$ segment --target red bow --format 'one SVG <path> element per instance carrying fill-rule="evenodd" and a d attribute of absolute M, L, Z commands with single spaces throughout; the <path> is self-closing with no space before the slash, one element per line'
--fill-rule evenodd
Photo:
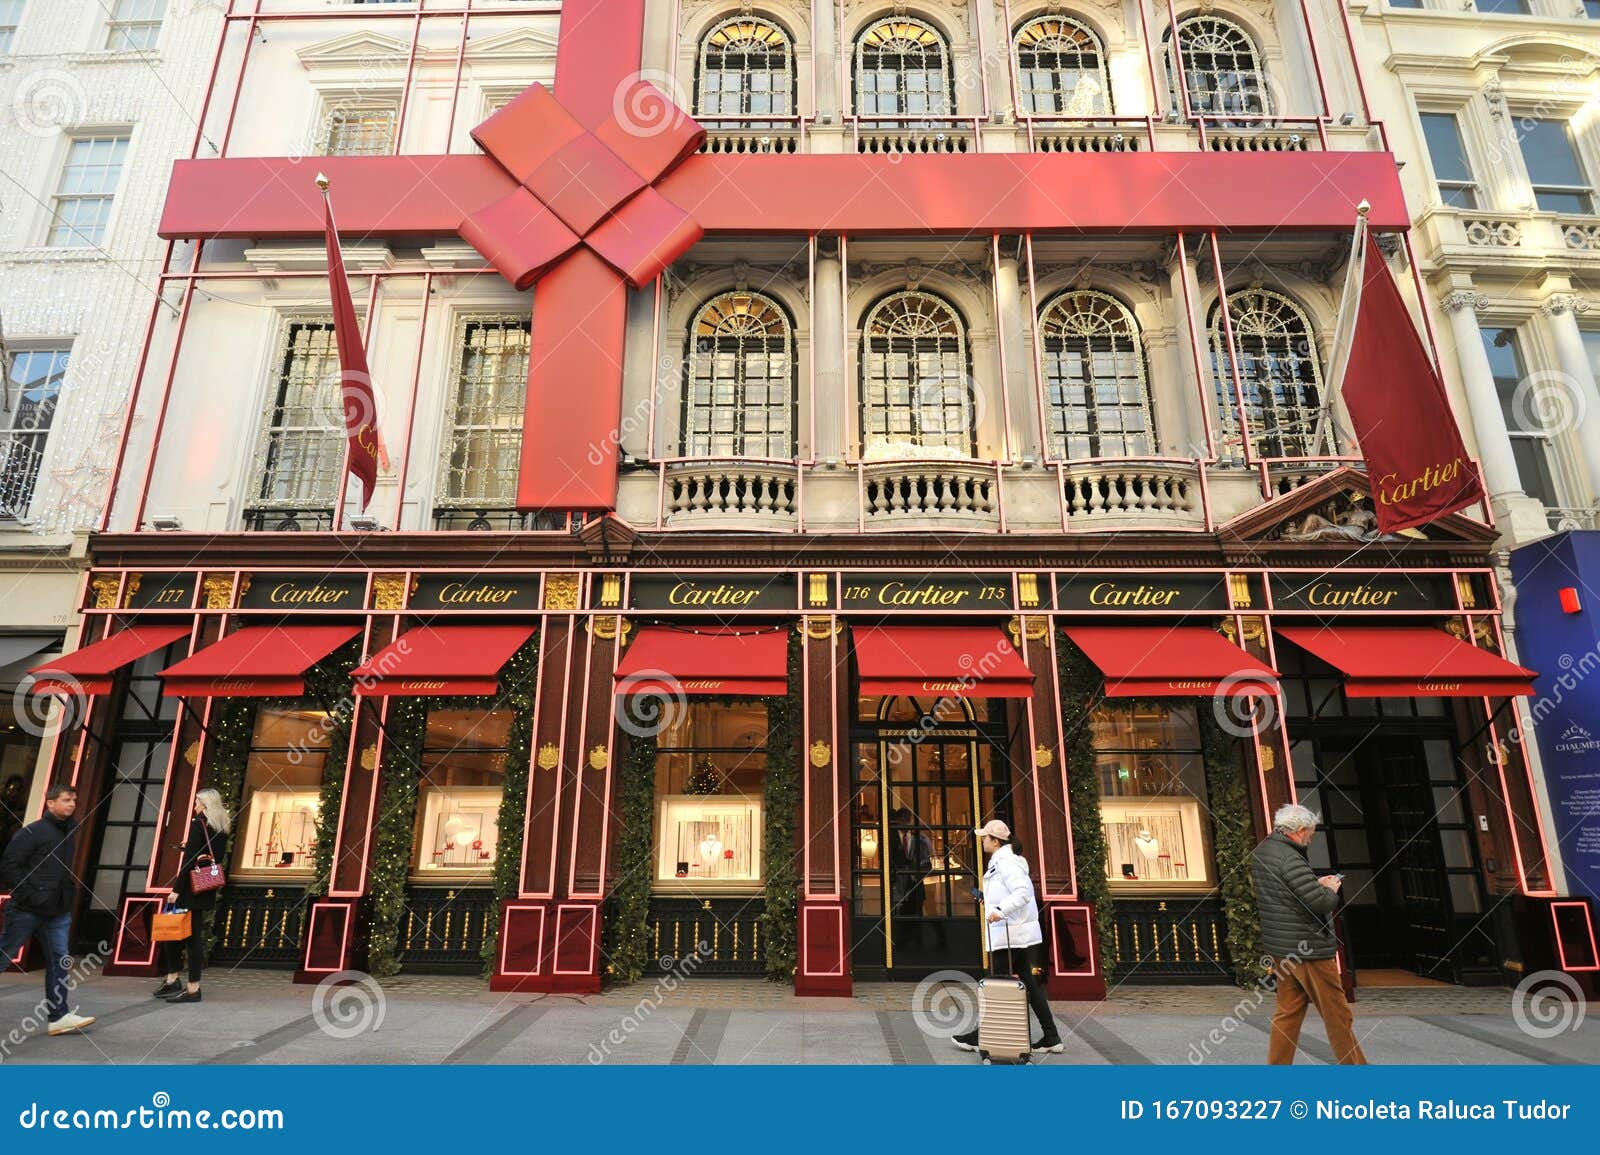
<path fill-rule="evenodd" d="M 499 272 L 523 291 L 576 246 L 585 245 L 636 287 L 644 287 L 704 235 L 700 224 L 654 189 L 653 184 L 699 148 L 706 133 L 696 122 L 646 81 L 640 80 L 620 90 L 612 112 L 592 132 L 572 117 L 549 90 L 535 83 L 471 132 L 474 138 L 522 187 L 467 217 L 458 230 Z"/>

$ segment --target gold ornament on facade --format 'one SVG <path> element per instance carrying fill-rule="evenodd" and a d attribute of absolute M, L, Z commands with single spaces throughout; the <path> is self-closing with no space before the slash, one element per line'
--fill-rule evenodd
<path fill-rule="evenodd" d="M 1449 619 L 1443 625 L 1444 630 L 1453 637 L 1460 641 L 1465 641 L 1467 637 L 1467 625 L 1462 619 Z"/>
<path fill-rule="evenodd" d="M 186 763 L 192 767 L 199 767 L 202 744 L 201 739 L 196 739 L 185 748 L 183 756 Z"/>
<path fill-rule="evenodd" d="M 842 622 L 835 618 L 817 615 L 810 615 L 803 618 L 803 627 L 805 636 L 814 640 L 823 640 L 836 635 L 842 630 Z"/>
<path fill-rule="evenodd" d="M 1265 642 L 1266 636 L 1265 618 L 1248 616 L 1238 620 L 1243 624 L 1242 638 L 1245 643 L 1254 642 Z M 1241 636 L 1240 632 L 1233 618 L 1222 619 L 1219 629 L 1229 641 L 1238 644 Z"/>
<path fill-rule="evenodd" d="M 1008 620 L 1006 627 L 1014 646 L 1020 648 L 1023 637 L 1030 641 L 1042 641 L 1048 636 L 1049 621 L 1047 617 L 1035 615 L 1025 615 L 1019 617 L 1015 616 Z"/>
<path fill-rule="evenodd" d="M 202 584 L 205 608 L 213 610 L 232 608 L 234 581 L 232 575 L 213 575 L 205 578 Z"/>
<path fill-rule="evenodd" d="M 536 763 L 539 768 L 546 771 L 554 769 L 559 764 L 559 752 L 555 744 L 547 742 L 540 747 L 537 754 Z"/>
<path fill-rule="evenodd" d="M 1042 744 L 1035 747 L 1033 754 L 1033 762 L 1035 767 L 1041 769 L 1047 768 L 1053 764 L 1054 758 L 1053 751 L 1047 746 Z"/>
<path fill-rule="evenodd" d="M 1274 746 L 1262 745 L 1259 750 L 1259 766 L 1262 771 L 1273 771 L 1276 767 L 1276 752 Z"/>
<path fill-rule="evenodd" d="M 1457 574 L 1455 579 L 1461 606 L 1467 609 L 1475 608 L 1477 604 L 1476 586 L 1470 574 Z"/>
<path fill-rule="evenodd" d="M 621 576 L 616 574 L 605 574 L 601 580 L 601 589 L 599 603 L 600 607 L 613 608 L 620 606 L 622 586 Z"/>
<path fill-rule="evenodd" d="M 373 585 L 373 608 L 382 611 L 395 611 L 405 608 L 407 596 L 407 584 L 404 575 L 384 575 L 375 578 Z M 414 579 L 410 584 L 410 592 L 414 593 L 419 583 Z"/>
<path fill-rule="evenodd" d="M 94 597 L 93 605 L 95 609 L 117 609 L 117 597 L 119 585 L 119 578 L 114 575 L 100 575 L 92 578 L 90 584 Z"/>
<path fill-rule="evenodd" d="M 1228 579 L 1229 601 L 1230 607 L 1237 609 L 1249 608 L 1252 604 L 1252 594 L 1250 578 L 1245 574 L 1229 574 Z"/>
<path fill-rule="evenodd" d="M 831 747 L 826 741 L 819 739 L 811 745 L 809 755 L 811 764 L 816 768 L 821 769 L 826 767 L 830 764 L 832 756 Z"/>
<path fill-rule="evenodd" d="M 126 577 L 121 605 L 125 607 L 131 604 L 140 587 L 143 575 L 139 573 L 128 573 Z"/>
<path fill-rule="evenodd" d="M 575 611 L 579 604 L 580 580 L 578 574 L 552 574 L 547 576 L 545 586 L 543 608 L 547 610 L 560 611 Z"/>
<path fill-rule="evenodd" d="M 1019 604 L 1025 608 L 1037 608 L 1040 604 L 1039 583 L 1037 573 L 1018 573 L 1018 592 Z"/>
<path fill-rule="evenodd" d="M 810 573 L 807 579 L 807 604 L 812 607 L 821 607 L 829 605 L 830 599 L 830 575 L 826 573 Z"/>
<path fill-rule="evenodd" d="M 375 742 L 362 749 L 359 760 L 359 764 L 362 769 L 370 772 L 375 770 L 378 762 L 378 749 Z"/>
<path fill-rule="evenodd" d="M 597 640 L 614 640 L 620 637 L 625 645 L 633 628 L 633 623 L 617 615 L 602 615 L 593 618 L 586 622 L 586 627 Z"/>
<path fill-rule="evenodd" d="M 590 768 L 597 771 L 606 769 L 609 763 L 609 755 L 604 745 L 597 745 L 589 751 L 587 762 Z"/>

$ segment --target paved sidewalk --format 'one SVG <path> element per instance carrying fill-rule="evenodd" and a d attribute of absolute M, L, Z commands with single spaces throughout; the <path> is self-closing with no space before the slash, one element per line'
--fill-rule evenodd
<path fill-rule="evenodd" d="M 673 983 L 647 981 L 592 997 L 492 993 L 480 979 L 405 975 L 369 985 L 326 988 L 294 986 L 285 972 L 239 971 L 207 976 L 204 1003 L 173 1007 L 150 997 L 150 980 L 96 977 L 85 983 L 74 1000 L 99 1021 L 85 1035 L 50 1038 L 37 1029 L 14 1046 L 8 1038 L 38 1002 L 43 986 L 38 974 L 0 976 L 0 1060 L 10 1063 L 436 1063 L 881 1064 L 974 1063 L 976 1058 L 953 1048 L 943 1027 L 913 1007 L 915 986 L 859 983 L 853 999 L 797 999 L 784 987 L 757 981 L 700 979 Z M 1263 1063 L 1272 1008 L 1271 997 L 1224 987 L 1122 987 L 1104 1002 L 1055 1004 L 1067 1046 L 1051 1063 L 1112 1064 Z M 1600 1012 L 1547 1038 L 1522 1030 L 1513 1014 L 1514 993 L 1505 989 L 1366 989 L 1355 1008 L 1361 1042 L 1372 1063 L 1600 1064 Z M 1304 1063 L 1331 1061 L 1326 1036 L 1313 1016 L 1302 1039 Z M 959 1005 L 968 992 L 956 988 L 939 1005 Z"/>

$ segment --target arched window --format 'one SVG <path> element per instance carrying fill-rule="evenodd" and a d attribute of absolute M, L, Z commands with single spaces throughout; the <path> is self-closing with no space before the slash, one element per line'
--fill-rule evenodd
<path fill-rule="evenodd" d="M 953 83 L 948 49 L 942 36 L 931 26 L 914 18 L 896 17 L 878 21 L 867 28 L 857 40 L 855 68 L 855 107 L 858 115 L 881 117 L 904 116 L 909 119 L 951 114 Z"/>
<path fill-rule="evenodd" d="M 1216 15 L 1196 15 L 1178 22 L 1182 69 L 1190 113 L 1217 116 L 1263 115 L 1270 111 L 1267 82 L 1254 41 L 1239 25 Z M 1167 34 L 1167 63 L 1170 101 L 1174 110 L 1182 111 L 1169 27 Z"/>
<path fill-rule="evenodd" d="M 726 19 L 712 28 L 701 41 L 698 71 L 696 114 L 704 125 L 715 128 L 772 127 L 764 122 L 741 119 L 718 124 L 716 117 L 791 116 L 794 112 L 794 54 L 789 35 L 775 23 L 752 15 Z"/>
<path fill-rule="evenodd" d="M 922 448 L 939 447 L 972 457 L 976 446 L 973 399 L 970 384 L 966 327 L 955 309 L 945 300 L 922 291 L 903 291 L 886 296 L 871 308 L 862 327 L 860 426 L 864 453 L 873 446 L 903 443 Z"/>
<path fill-rule="evenodd" d="M 1084 25 L 1067 17 L 1042 17 L 1027 22 L 1016 32 L 1015 47 L 1022 112 L 1035 117 L 1086 117 L 1113 112 L 1102 47 L 1096 35 Z"/>
<path fill-rule="evenodd" d="M 685 356 L 685 388 L 680 453 L 685 457 L 794 458 L 796 397 L 792 326 L 784 310 L 774 300 L 758 293 L 739 291 L 721 294 L 704 305 L 696 314 L 690 328 Z"/>
<path fill-rule="evenodd" d="M 1253 452 L 1259 457 L 1306 457 L 1314 454 L 1313 441 L 1322 405 L 1322 379 L 1311 327 L 1303 310 L 1285 295 L 1254 286 L 1228 295 L 1228 304 L 1239 360 L 1238 367 Z M 1237 448 L 1242 442 L 1220 304 L 1213 304 L 1210 323 L 1217 394 L 1226 442 Z"/>
<path fill-rule="evenodd" d="M 1153 455 L 1155 447 L 1145 358 L 1137 322 L 1124 304 L 1102 292 L 1071 289 L 1048 302 L 1040 319 L 1051 457 L 1058 460 Z"/>

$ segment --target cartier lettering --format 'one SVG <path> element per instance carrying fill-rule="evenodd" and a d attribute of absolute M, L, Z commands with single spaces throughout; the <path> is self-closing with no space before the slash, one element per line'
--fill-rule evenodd
<path fill-rule="evenodd" d="M 400 688 L 404 690 L 420 691 L 443 690 L 446 686 L 446 682 L 442 680 L 408 680 L 402 682 Z"/>
<path fill-rule="evenodd" d="M 335 605 L 351 597 L 352 589 L 348 587 L 329 587 L 319 583 L 308 586 L 287 582 L 272 587 L 268 597 L 269 603 L 277 605 Z"/>
<path fill-rule="evenodd" d="M 520 593 L 519 589 L 496 586 L 487 582 L 468 583 L 464 582 L 453 582 L 440 587 L 437 600 L 443 605 L 502 605 L 510 602 Z"/>
<path fill-rule="evenodd" d="M 1173 589 L 1163 589 L 1144 584 L 1129 588 L 1120 588 L 1115 581 L 1095 584 L 1089 592 L 1088 599 L 1091 605 L 1119 607 L 1166 607 L 1171 605 L 1179 598 L 1181 590 Z"/>
<path fill-rule="evenodd" d="M 1445 464 L 1431 464 L 1414 477 L 1401 481 L 1398 474 L 1392 472 L 1381 476 L 1378 487 L 1380 504 L 1393 505 L 1409 501 L 1418 496 L 1460 478 L 1463 471 L 1463 461 L 1459 457 Z"/>
<path fill-rule="evenodd" d="M 670 588 L 667 600 L 670 605 L 694 607 L 709 606 L 747 606 L 759 596 L 761 590 L 753 588 L 741 588 L 724 583 L 702 587 L 691 581 L 680 581 Z"/>
<path fill-rule="evenodd" d="M 1394 589 L 1382 589 L 1364 583 L 1350 587 L 1341 587 L 1325 581 L 1313 583 L 1305 595 L 1307 604 L 1318 607 L 1356 607 L 1387 608 L 1401 593 Z"/>

